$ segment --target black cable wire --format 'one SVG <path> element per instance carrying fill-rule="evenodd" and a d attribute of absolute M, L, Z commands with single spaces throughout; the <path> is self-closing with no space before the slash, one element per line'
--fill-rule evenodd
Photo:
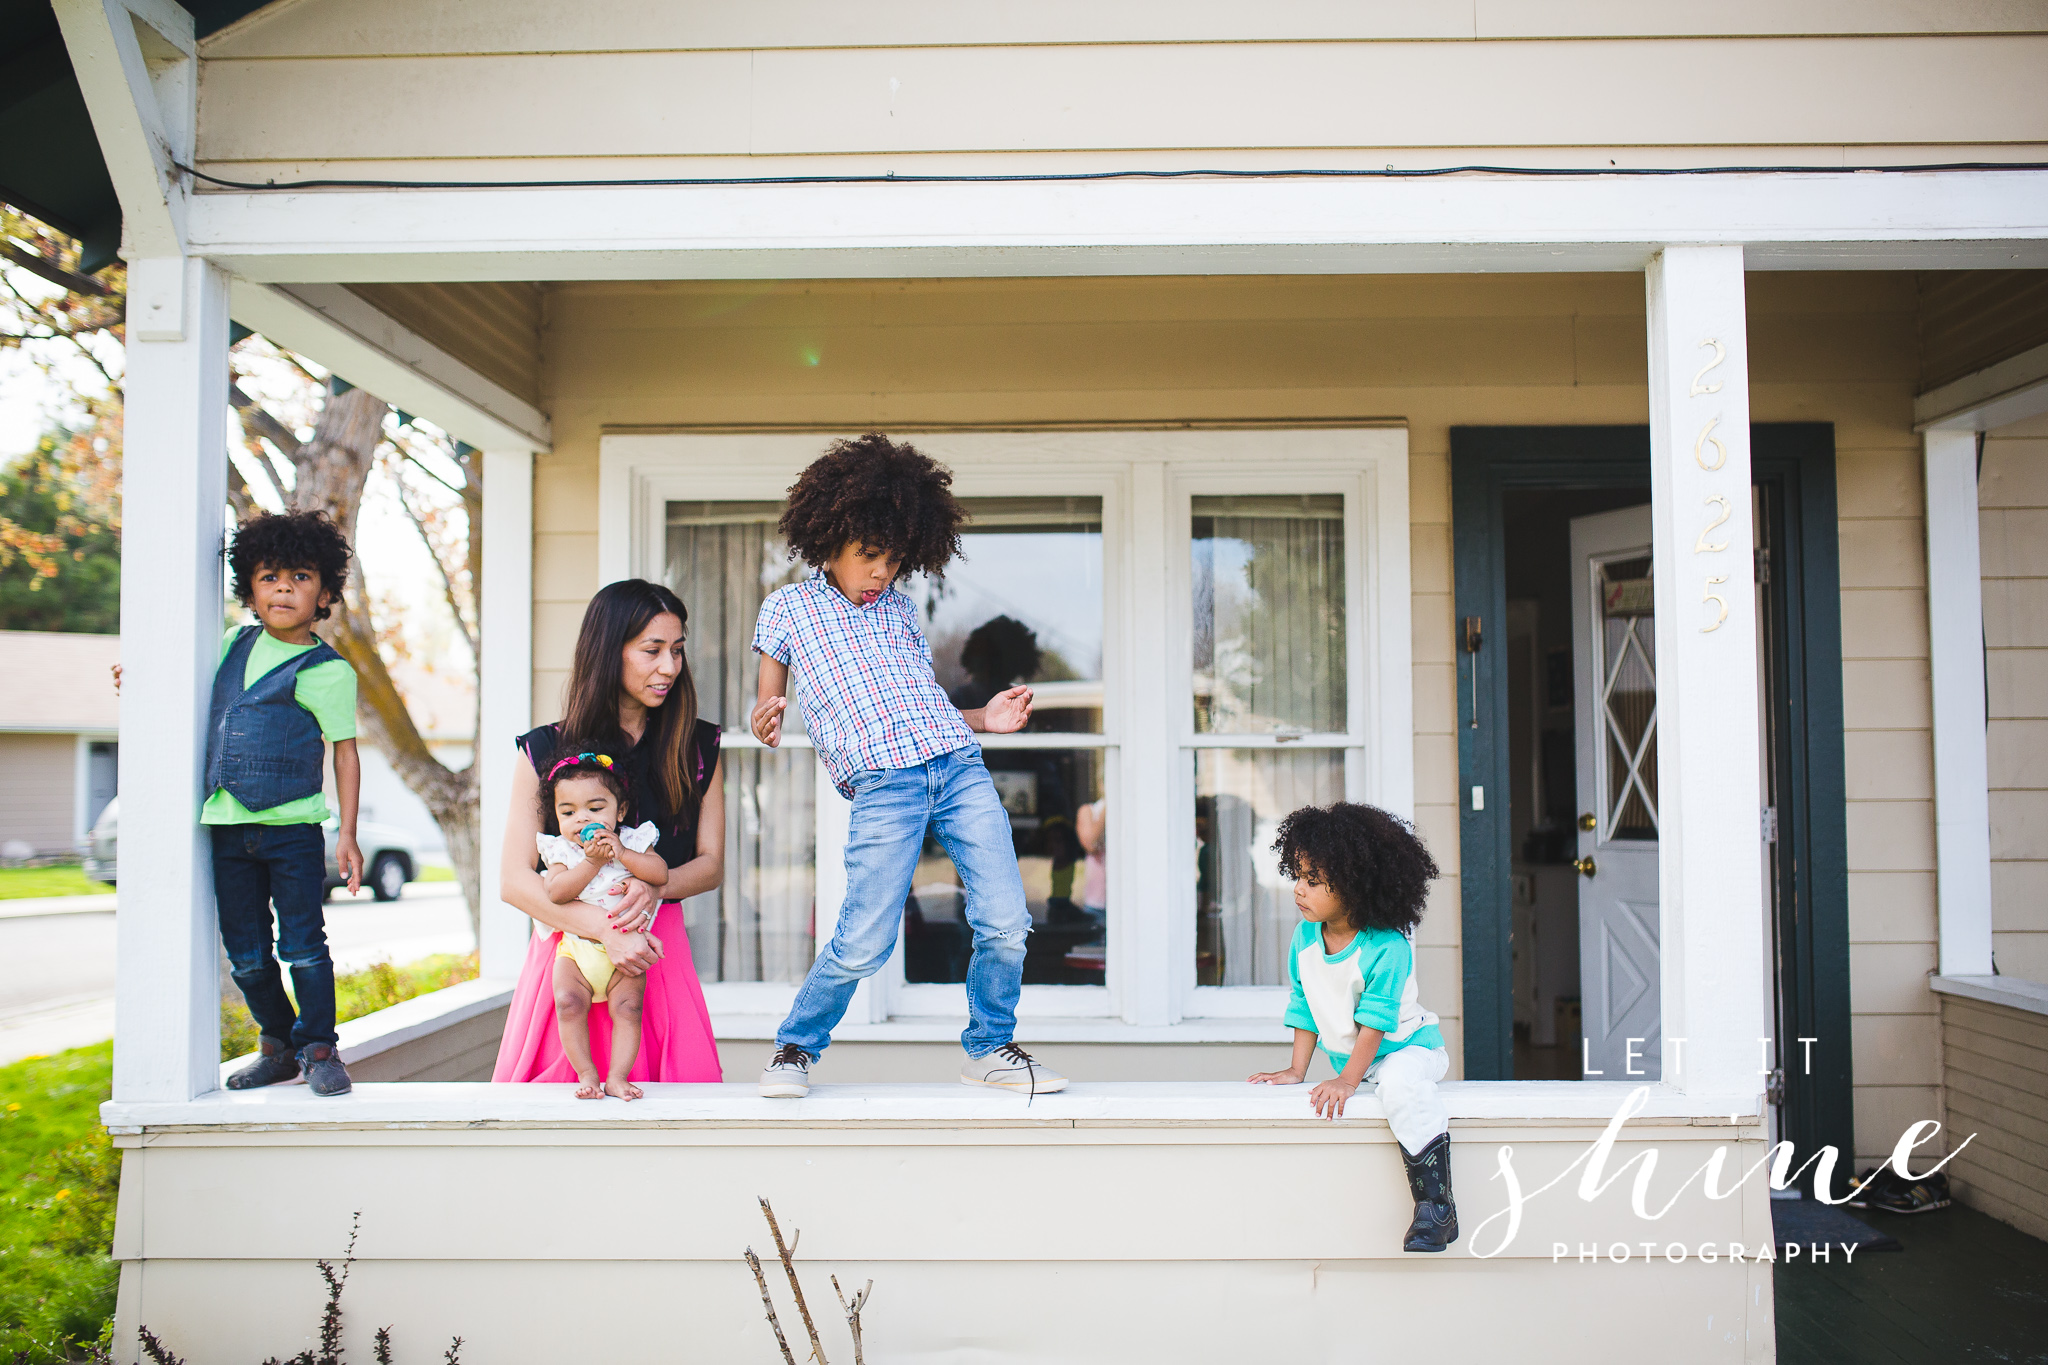
<path fill-rule="evenodd" d="M 367 179 L 321 179 L 257 183 L 223 179 L 175 162 L 178 171 L 220 188 L 244 191 L 291 191 L 321 189 L 415 189 L 428 190 L 665 187 L 724 187 L 790 185 L 1049 183 L 1137 179 L 1164 180 L 1202 178 L 1255 180 L 1322 178 L 1410 179 L 1463 175 L 1551 177 L 1647 177 L 1775 174 L 1784 175 L 1904 174 L 1973 171 L 2048 171 L 2048 162 L 1965 162 L 1900 165 L 1836 166 L 1758 166 L 1561 168 L 1476 165 L 1407 169 L 1348 168 L 1128 170 L 992 174 L 885 174 L 489 181 L 418 181 Z"/>

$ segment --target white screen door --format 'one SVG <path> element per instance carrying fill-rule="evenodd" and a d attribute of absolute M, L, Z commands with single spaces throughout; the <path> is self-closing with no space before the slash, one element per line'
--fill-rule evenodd
<path fill-rule="evenodd" d="M 1656 686 L 1650 508 L 1642 506 L 1574 519 L 1571 524 L 1577 766 L 1581 985 L 1586 1075 L 1610 1080 L 1657 1079 L 1661 1076 L 1661 1020 Z"/>

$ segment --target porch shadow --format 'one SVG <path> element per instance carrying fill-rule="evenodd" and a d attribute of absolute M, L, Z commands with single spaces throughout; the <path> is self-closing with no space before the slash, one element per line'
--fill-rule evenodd
<path fill-rule="evenodd" d="M 1962 1360 L 2039 1361 L 2048 1358 L 2039 1327 L 2048 1314 L 2048 1244 L 1960 1203 L 1932 1213 L 1908 1216 L 1858 1211 L 1858 1217 L 1903 1244 L 1904 1254 L 1858 1255 L 1850 1262 L 1780 1264 L 1775 1274 L 1777 1358 L 1781 1365 L 1945 1365 Z"/>

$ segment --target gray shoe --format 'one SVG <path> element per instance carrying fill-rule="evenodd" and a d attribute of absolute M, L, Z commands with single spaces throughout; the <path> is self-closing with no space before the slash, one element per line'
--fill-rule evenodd
<path fill-rule="evenodd" d="M 982 1057 L 968 1056 L 960 1074 L 962 1083 L 992 1087 L 1030 1095 L 1058 1092 L 1066 1087 L 1069 1079 L 1035 1059 L 1017 1044 L 1009 1043 Z"/>
<path fill-rule="evenodd" d="M 333 1096 L 348 1093 L 352 1088 L 352 1082 L 333 1044 L 317 1043 L 309 1044 L 300 1050 L 299 1062 L 305 1073 L 309 1089 L 318 1096 Z"/>
<path fill-rule="evenodd" d="M 288 1041 L 266 1036 L 260 1038 L 260 1053 L 255 1061 L 231 1074 L 227 1082 L 228 1088 L 239 1090 L 266 1086 L 294 1079 L 299 1075 L 300 1065 Z"/>
<path fill-rule="evenodd" d="M 793 1043 L 779 1046 L 768 1066 L 761 1073 L 759 1092 L 763 1097 L 802 1098 L 809 1092 L 809 1066 L 815 1058 Z"/>

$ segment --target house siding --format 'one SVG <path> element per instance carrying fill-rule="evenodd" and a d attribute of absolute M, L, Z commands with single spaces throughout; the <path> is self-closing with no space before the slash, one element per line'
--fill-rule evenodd
<path fill-rule="evenodd" d="M 2037 419 L 1986 436 L 1979 479 L 1987 702 L 1987 751 L 1991 834 L 1993 955 L 2000 973 L 2048 983 L 2048 419 Z"/>
<path fill-rule="evenodd" d="M 1449 460 L 1451 425 L 1643 423 L 1647 415 L 1642 282 L 1634 275 L 1380 277 L 565 284 L 547 290 L 543 395 L 553 417 L 557 447 L 536 466 L 534 715 L 556 715 L 576 628 L 597 579 L 597 440 L 604 430 L 790 425 L 828 431 L 962 424 L 1400 419 L 1409 425 L 1417 823 L 1445 870 L 1418 943 L 1423 995 L 1442 1016 L 1454 1059 L 1462 1054 Z M 1754 420 L 1834 423 L 1842 523 L 1852 957 L 1859 1155 L 1886 1153 L 1903 1123 L 1935 1114 L 1936 1013 L 1924 981 L 1934 955 L 1931 752 L 1918 445 L 1913 430 L 1915 282 L 1906 274 L 1757 274 L 1749 281 Z"/>
<path fill-rule="evenodd" d="M 2039 1238 L 2048 1238 L 2048 1167 L 2042 1156 L 2048 1149 L 2048 1017 L 1975 999 L 1944 995 L 1941 1004 L 1946 1118 L 1955 1143 L 1965 1135 L 1975 1134 L 1946 1167 L 1958 1196 L 1970 1205 L 1994 1215 Z"/>
<path fill-rule="evenodd" d="M 0 734 L 0 771 L 7 779 L 0 783 L 0 844 L 21 840 L 39 854 L 75 852 L 74 807 L 77 777 L 78 740 L 75 734 Z"/>

